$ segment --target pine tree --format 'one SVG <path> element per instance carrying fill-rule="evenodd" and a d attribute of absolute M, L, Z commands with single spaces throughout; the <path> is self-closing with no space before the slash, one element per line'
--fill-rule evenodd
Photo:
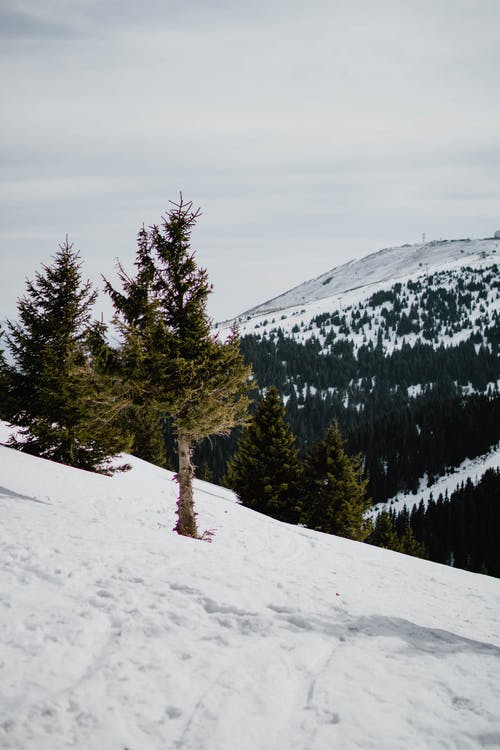
<path fill-rule="evenodd" d="M 179 465 L 177 476 L 179 487 L 176 531 L 183 535 L 197 537 L 198 533 L 194 508 L 192 483 L 195 472 L 193 461 L 193 447 L 208 435 L 227 434 L 234 426 L 245 423 L 248 409 L 251 369 L 243 363 L 239 348 L 239 337 L 235 329 L 224 342 L 211 333 L 211 323 L 206 311 L 207 298 L 211 291 L 206 270 L 198 267 L 190 247 L 191 232 L 200 214 L 199 210 L 193 210 L 191 202 L 185 202 L 181 195 L 179 203 L 173 203 L 161 225 L 140 229 L 135 263 L 136 275 L 130 278 L 119 263 L 119 275 L 123 291 L 117 291 L 106 281 L 106 286 L 116 310 L 116 321 L 122 337 L 121 355 L 123 372 L 129 382 L 133 405 L 144 407 L 157 424 L 168 418 L 176 435 Z"/>
<path fill-rule="evenodd" d="M 417 541 L 410 525 L 402 536 L 400 542 L 402 552 L 407 555 L 418 557 L 426 559 L 427 555 L 426 549 L 422 543 Z"/>
<path fill-rule="evenodd" d="M 126 436 L 112 422 L 117 399 L 106 389 L 107 383 L 94 367 L 90 342 L 99 325 L 91 320 L 91 310 L 97 295 L 89 281 L 82 282 L 80 257 L 66 238 L 56 254 L 52 265 L 43 265 L 33 281 L 27 281 L 25 296 L 18 300 L 19 321 L 8 323 L 7 343 L 14 362 L 8 369 L 9 389 L 9 420 L 20 429 L 19 437 L 11 437 L 10 444 L 18 449 L 76 467 L 100 471 L 109 471 L 108 457 L 128 447 Z"/>
<path fill-rule="evenodd" d="M 344 442 L 337 424 L 330 425 L 324 438 L 314 443 L 305 459 L 305 476 L 306 498 L 303 521 L 309 528 L 361 541 L 366 537 L 372 525 L 364 517 L 371 503 L 366 494 L 367 481 L 363 476 L 360 456 L 349 457 L 344 450 Z"/>
<path fill-rule="evenodd" d="M 241 503 L 245 506 L 283 521 L 297 523 L 301 516 L 300 499 L 302 492 L 302 468 L 295 443 L 295 439 L 285 419 L 285 411 L 276 387 L 272 386 L 258 405 L 251 422 L 242 434 L 237 451 L 229 462 L 226 483 L 234 489 Z"/>
<path fill-rule="evenodd" d="M 120 398 L 115 400 L 120 403 L 120 412 L 118 416 L 118 421 L 125 433 L 129 435 L 131 453 L 144 460 L 159 466 L 171 468 L 166 453 L 165 441 L 163 437 L 164 421 L 155 409 L 145 399 L 138 396 L 137 390 L 132 387 L 127 368 L 128 363 L 123 358 L 120 350 L 111 346 L 104 335 L 105 331 L 100 324 L 93 329 L 91 337 L 91 348 L 96 366 L 102 377 L 108 379 L 113 385 L 114 394 L 120 394 Z"/>
<path fill-rule="evenodd" d="M 402 553 L 408 555 L 423 558 L 427 558 L 427 553 L 424 545 L 416 539 L 412 527 L 412 523 L 411 519 L 415 517 L 416 506 L 414 506 L 411 516 L 405 505 L 403 510 L 397 513 L 393 510 L 382 510 L 377 516 L 375 520 L 373 530 L 365 540 L 369 544 Z"/>
<path fill-rule="evenodd" d="M 394 525 L 390 513 L 383 509 L 377 516 L 375 520 L 374 527 L 372 531 L 365 541 L 372 545 L 391 550 L 401 552 L 401 543 L 394 529 Z"/>

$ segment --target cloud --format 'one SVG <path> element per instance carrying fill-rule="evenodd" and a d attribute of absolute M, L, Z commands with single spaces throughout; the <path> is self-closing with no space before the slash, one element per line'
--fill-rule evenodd
<path fill-rule="evenodd" d="M 56 41 L 73 33 L 61 20 L 54 16 L 48 17 L 25 6 L 21 6 L 17 3 L 5 2 L 0 9 L 0 37 L 4 42 L 22 40 L 26 41 L 39 40 Z"/>
<path fill-rule="evenodd" d="M 500 10 L 496 1 L 436 0 L 410 4 L 391 1 L 314 0 L 306 6 L 300 0 L 195 2 L 64 0 L 5 0 L 0 11 L 4 14 L 0 93 L 5 103 L 1 127 L 0 254 L 15 252 L 25 272 L 12 272 L 4 296 L 6 306 L 12 293 L 69 232 L 96 273 L 99 262 L 111 267 L 117 255 L 133 256 L 136 230 L 142 221 L 153 223 L 180 189 L 205 210 L 195 234 L 202 261 L 214 273 L 220 313 L 224 318 L 279 292 L 342 261 L 388 244 L 417 240 L 422 233 L 454 236 L 487 233 L 497 218 L 500 108 L 497 95 L 500 60 L 497 32 Z"/>

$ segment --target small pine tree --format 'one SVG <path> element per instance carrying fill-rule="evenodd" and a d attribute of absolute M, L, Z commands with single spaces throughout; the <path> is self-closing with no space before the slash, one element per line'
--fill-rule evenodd
<path fill-rule="evenodd" d="M 400 543 L 401 552 L 407 555 L 426 559 L 428 556 L 424 545 L 416 539 L 416 538 L 410 525 L 401 538 Z"/>
<path fill-rule="evenodd" d="M 242 434 L 237 451 L 229 462 L 226 479 L 227 485 L 234 489 L 240 501 L 244 506 L 286 522 L 297 523 L 301 516 L 300 498 L 302 493 L 302 467 L 299 459 L 294 437 L 285 419 L 285 410 L 276 387 L 272 386 L 258 405 L 252 421 Z"/>
<path fill-rule="evenodd" d="M 8 367 L 9 395 L 9 420 L 21 430 L 19 436 L 11 438 L 10 445 L 26 452 L 76 467 L 100 471 L 109 471 L 108 457 L 128 448 L 126 436 L 114 424 L 110 407 L 117 408 L 116 397 L 106 389 L 107 383 L 95 368 L 90 343 L 99 325 L 91 320 L 91 310 L 97 295 L 89 281 L 82 282 L 80 257 L 66 238 L 49 266 L 44 265 L 33 281 L 27 281 L 25 296 L 18 300 L 19 321 L 7 323 L 9 332 L 6 338 L 14 364 Z"/>
<path fill-rule="evenodd" d="M 405 506 L 405 510 L 397 516 L 393 511 L 382 510 L 377 516 L 375 520 L 373 529 L 365 541 L 369 544 L 402 553 L 408 555 L 423 558 L 427 558 L 427 553 L 424 545 L 416 539 L 409 521 L 409 517 Z M 397 529 L 398 519 L 403 527 L 399 533 Z M 401 515 L 403 518 L 401 522 Z"/>
<path fill-rule="evenodd" d="M 367 480 L 363 478 L 361 456 L 349 457 L 344 450 L 344 442 L 337 424 L 329 425 L 326 436 L 313 445 L 305 459 L 305 496 L 303 522 L 309 528 L 361 541 L 367 536 L 371 528 L 371 523 L 365 519 L 365 515 L 372 502 L 366 495 Z"/>
<path fill-rule="evenodd" d="M 123 291 L 117 291 L 106 280 L 106 286 L 116 310 L 115 319 L 122 336 L 121 358 L 122 368 L 135 406 L 145 406 L 148 415 L 157 415 L 159 426 L 164 418 L 170 421 L 177 438 L 179 466 L 177 477 L 179 488 L 176 531 L 181 535 L 198 537 L 192 483 L 195 472 L 193 457 L 194 446 L 207 436 L 227 434 L 233 427 L 246 423 L 252 370 L 244 364 L 239 348 L 239 337 L 235 329 L 225 342 L 212 335 L 211 322 L 206 313 L 207 298 L 211 290 L 206 270 L 198 267 L 190 247 L 191 232 L 201 213 L 181 196 L 179 203 L 174 203 L 161 224 L 139 232 L 135 264 L 136 276 L 132 279 L 119 264 L 119 275 Z"/>
<path fill-rule="evenodd" d="M 390 515 L 386 510 L 382 510 L 376 517 L 373 530 L 365 541 L 372 545 L 399 552 L 402 551 L 400 541 L 394 529 L 394 525 Z"/>

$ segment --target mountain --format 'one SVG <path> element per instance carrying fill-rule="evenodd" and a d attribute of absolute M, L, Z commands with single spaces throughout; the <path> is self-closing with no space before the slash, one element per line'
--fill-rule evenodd
<path fill-rule="evenodd" d="M 324 354 L 343 341 L 348 342 L 355 353 L 364 345 L 376 345 L 378 341 L 386 353 L 420 342 L 449 347 L 471 339 L 478 345 L 493 326 L 497 332 L 500 300 L 498 264 L 500 260 L 500 239 L 445 240 L 385 249 L 333 269 L 241 314 L 236 319 L 216 325 L 222 331 L 237 323 L 241 337 L 249 336 L 273 341 L 278 335 L 304 345 L 312 339 L 321 344 L 320 352 Z"/>
<path fill-rule="evenodd" d="M 265 314 L 281 312 L 289 308 L 306 305 L 325 299 L 337 306 L 339 296 L 363 290 L 365 294 L 385 287 L 388 281 L 390 285 L 399 280 L 404 281 L 423 274 L 427 275 L 439 271 L 456 269 L 468 265 L 476 268 L 498 262 L 500 258 L 500 238 L 486 238 L 484 239 L 441 240 L 382 249 L 358 260 L 352 260 L 296 287 L 266 302 L 259 304 L 238 316 L 235 321 L 246 331 L 246 320 Z"/>
<path fill-rule="evenodd" d="M 0 447 L 0 554 L 2 562 L 0 578 L 0 746 L 5 750 L 99 750 L 103 748 L 209 750 L 287 750 L 449 748 L 497 747 L 500 741 L 497 689 L 500 679 L 500 581 L 278 522 L 239 506 L 229 491 L 197 480 L 195 494 L 200 527 L 215 530 L 211 545 L 173 534 L 176 486 L 170 473 L 129 456 L 131 471 L 104 478 Z"/>
<path fill-rule="evenodd" d="M 499 239 L 442 241 L 387 249 L 332 270 L 238 317 L 244 357 L 252 364 L 260 390 L 276 384 L 286 402 L 289 419 L 303 449 L 321 435 L 330 421 L 338 420 L 352 448 L 365 454 L 371 493 L 376 501 L 388 499 L 401 490 L 415 490 L 424 474 L 434 478 L 468 458 L 479 456 L 500 440 L 500 277 L 498 271 Z"/>
<path fill-rule="evenodd" d="M 388 248 L 332 270 L 238 316 L 243 355 L 252 364 L 260 393 L 272 384 L 278 387 L 286 406 L 288 420 L 303 452 L 325 433 L 329 423 L 337 420 L 346 439 L 349 452 L 362 454 L 369 483 L 368 491 L 378 508 L 409 506 L 452 491 L 462 482 L 463 467 L 475 462 L 475 484 L 481 483 L 480 467 L 495 469 L 499 468 L 500 414 L 500 239 L 450 240 Z M 218 444 L 216 452 L 199 449 L 199 462 L 209 465 L 215 477 L 223 477 L 225 461 L 237 445 L 235 439 Z M 442 517 L 451 512 L 456 539 L 466 519 L 468 527 L 478 521 L 468 517 L 475 506 L 471 495 L 467 520 L 458 499 L 454 497 L 454 510 L 439 508 Z M 485 518 L 472 532 L 476 549 L 485 543 Z M 454 560 L 454 552 L 444 541 L 437 560 Z M 486 517 L 495 513 L 492 496 Z M 462 549 L 463 561 L 470 558 L 471 551 Z M 426 537 L 432 537 L 435 530 L 427 528 Z"/>

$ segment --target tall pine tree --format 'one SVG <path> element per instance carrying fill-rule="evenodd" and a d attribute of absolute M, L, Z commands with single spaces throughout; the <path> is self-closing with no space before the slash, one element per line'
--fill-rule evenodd
<path fill-rule="evenodd" d="M 245 506 L 283 521 L 297 523 L 301 516 L 302 472 L 294 437 L 285 419 L 285 410 L 276 387 L 272 386 L 258 405 L 252 421 L 242 434 L 237 451 L 229 462 L 226 480 L 227 484 L 234 489 L 241 503 Z"/>
<path fill-rule="evenodd" d="M 366 493 L 367 482 L 363 476 L 360 456 L 351 457 L 345 452 L 343 439 L 337 423 L 330 425 L 324 438 L 314 443 L 306 457 L 305 466 L 305 499 L 303 521 L 307 527 L 321 531 L 361 541 L 366 537 L 371 528 L 370 522 L 364 519 L 371 502 Z"/>
<path fill-rule="evenodd" d="M 99 325 L 90 316 L 97 294 L 90 282 L 82 280 L 80 256 L 66 238 L 50 265 L 44 265 L 33 281 L 27 281 L 25 296 L 18 300 L 18 321 L 8 323 L 7 342 L 14 364 L 8 367 L 9 395 L 9 420 L 21 430 L 9 443 L 18 449 L 76 467 L 101 471 L 110 471 L 108 457 L 128 447 L 126 436 L 115 425 L 113 419 L 117 405 L 115 397 L 107 388 L 108 384 L 95 367 L 90 342 Z"/>
<path fill-rule="evenodd" d="M 233 427 L 246 422 L 249 402 L 251 371 L 244 363 L 239 350 L 239 339 L 235 329 L 225 342 L 212 335 L 211 322 L 206 311 L 207 298 L 211 290 L 206 270 L 198 267 L 190 247 L 191 233 L 201 212 L 192 209 L 192 202 L 185 202 L 181 196 L 179 203 L 173 203 L 161 225 L 140 229 L 135 263 L 136 275 L 131 278 L 119 264 L 119 275 L 123 291 L 115 290 L 108 281 L 106 286 L 116 309 L 116 322 L 121 333 L 123 370 L 130 383 L 133 404 L 145 406 L 150 416 L 156 414 L 158 425 L 165 417 L 171 421 L 177 440 L 179 465 L 177 477 L 179 486 L 176 529 L 179 534 L 196 537 L 198 533 L 194 508 L 192 483 L 195 472 L 193 461 L 193 447 L 205 437 L 215 434 L 227 434 Z"/>

